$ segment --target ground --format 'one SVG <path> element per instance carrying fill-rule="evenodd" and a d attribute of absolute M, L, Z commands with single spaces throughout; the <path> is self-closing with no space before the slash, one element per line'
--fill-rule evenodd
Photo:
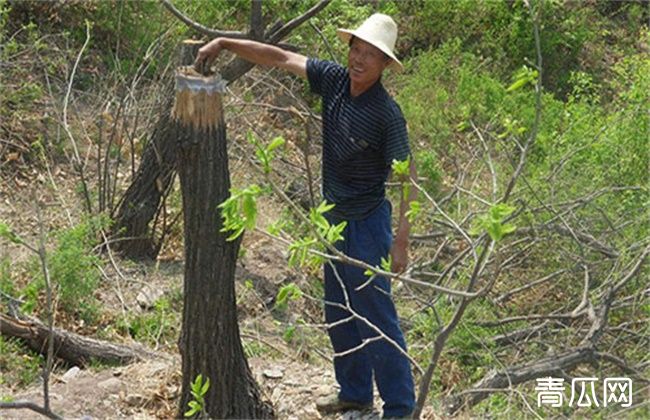
<path fill-rule="evenodd" d="M 317 398 L 337 392 L 331 364 L 331 355 L 325 331 L 317 328 L 309 328 L 300 339 L 288 345 L 281 333 L 299 317 L 314 324 L 321 323 L 320 302 L 306 299 L 291 303 L 285 315 L 272 312 L 273 303 L 279 287 L 290 282 L 304 284 L 307 274 L 288 268 L 283 247 L 260 233 L 252 232 L 246 235 L 236 275 L 240 327 L 244 344 L 249 345 L 255 355 L 249 358 L 249 364 L 265 399 L 272 403 L 278 419 L 315 419 L 322 418 L 315 408 Z M 181 380 L 180 358 L 174 347 L 157 342 L 149 348 L 157 350 L 162 357 L 118 367 L 91 366 L 80 369 L 58 364 L 50 380 L 50 400 L 53 411 L 67 418 L 111 419 L 116 418 L 171 418 L 176 414 Z M 41 193 L 37 198 L 47 205 L 43 218 L 47 229 L 53 230 L 69 226 L 69 220 L 77 220 L 79 211 L 74 202 L 76 178 L 72 175 L 57 169 L 55 190 L 45 177 L 36 172 L 28 177 L 20 170 L 15 177 L 0 184 L 0 219 L 8 223 L 29 242 L 36 243 L 39 229 L 38 217 L 32 194 L 15 192 L 35 188 Z M 182 249 L 165 249 L 158 262 L 136 263 L 114 256 L 115 264 L 107 261 L 102 284 L 96 293 L 109 320 L 123 311 L 146 312 L 138 303 L 138 298 L 145 289 L 159 296 L 169 296 L 179 291 L 183 281 Z M 84 334 L 129 344 L 135 342 L 113 332 L 110 320 L 104 327 L 88 326 L 59 313 L 56 325 Z M 21 389 L 0 382 L 0 395 L 42 404 L 42 385 L 39 381 Z M 4 247 L 0 257 L 10 256 L 16 282 L 26 281 L 18 267 L 30 258 L 30 252 L 19 246 Z M 373 413 L 350 412 L 345 415 L 326 417 L 332 419 L 373 419 L 381 416 L 381 402 L 377 396 Z M 2 419 L 40 418 L 36 413 L 24 410 L 2 411 Z M 263 225 L 276 217 L 273 206 L 267 203 L 260 206 Z M 428 410 L 422 418 L 434 418 Z"/>

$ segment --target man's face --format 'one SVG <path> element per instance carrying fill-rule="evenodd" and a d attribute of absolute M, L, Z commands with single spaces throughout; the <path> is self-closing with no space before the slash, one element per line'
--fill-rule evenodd
<path fill-rule="evenodd" d="M 354 38 L 350 47 L 348 57 L 348 67 L 351 80 L 356 83 L 367 84 L 372 84 L 380 77 L 383 71 L 390 63 L 390 59 L 382 51 L 370 44 L 358 38 Z"/>

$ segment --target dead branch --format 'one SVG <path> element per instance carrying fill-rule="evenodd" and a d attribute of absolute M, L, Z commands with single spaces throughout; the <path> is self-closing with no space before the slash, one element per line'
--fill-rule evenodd
<path fill-rule="evenodd" d="M 20 401 L 6 402 L 0 402 L 0 409 L 6 409 L 4 410 L 15 409 L 27 409 L 47 417 L 51 419 L 59 420 L 63 420 L 63 418 L 54 413 L 50 410 L 40 406 L 32 402 L 19 400 Z"/>
<path fill-rule="evenodd" d="M 232 38 L 245 39 L 250 37 L 248 34 L 237 31 L 228 31 L 212 29 L 198 23 L 194 21 L 185 15 L 175 7 L 172 4 L 169 0 L 160 0 L 163 6 L 186 25 L 200 33 L 213 37 L 227 37 Z"/>
<path fill-rule="evenodd" d="M 160 356 L 140 346 L 129 346 L 111 343 L 83 336 L 58 328 L 53 328 L 52 338 L 53 355 L 73 364 L 81 366 L 86 365 L 93 360 L 110 364 L 126 364 L 135 361 L 148 359 Z M 48 327 L 35 318 L 17 319 L 4 314 L 0 314 L 0 333 L 8 337 L 18 338 L 24 341 L 30 349 L 39 353 L 45 353 L 49 342 L 48 338 L 49 332 Z"/>
<path fill-rule="evenodd" d="M 587 314 L 592 323 L 591 327 L 579 345 L 561 353 L 526 364 L 507 369 L 502 371 L 492 370 L 470 389 L 455 395 L 448 399 L 446 406 L 450 414 L 454 414 L 464 407 L 471 407 L 486 398 L 491 392 L 484 389 L 503 389 L 544 376 L 561 375 L 563 371 L 572 369 L 581 364 L 590 363 L 600 360 L 604 360 L 616 365 L 625 371 L 633 373 L 640 377 L 641 375 L 627 364 L 624 360 L 605 352 L 598 352 L 597 347 L 598 343 L 608 325 L 608 314 L 617 292 L 639 273 L 641 268 L 650 252 L 650 245 L 636 260 L 629 271 L 618 283 L 610 286 L 602 301 L 595 310 L 590 304 L 580 312 Z M 574 318 L 575 314 L 553 316 Z M 538 316 L 534 319 L 548 319 L 552 316 Z M 526 317 L 512 317 L 512 319 Z"/>

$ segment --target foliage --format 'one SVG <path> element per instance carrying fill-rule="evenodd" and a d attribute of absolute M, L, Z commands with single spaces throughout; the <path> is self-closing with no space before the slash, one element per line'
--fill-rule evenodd
<path fill-rule="evenodd" d="M 471 233 L 475 235 L 486 231 L 494 242 L 498 242 L 502 240 L 504 236 L 515 231 L 516 229 L 515 225 L 509 223 L 505 223 L 505 219 L 516 209 L 509 205 L 502 203 L 490 207 L 488 213 L 476 219 L 476 223 L 475 227 Z"/>
<path fill-rule="evenodd" d="M 197 414 L 205 415 L 205 396 L 209 390 L 210 384 L 210 378 L 206 377 L 204 382 L 202 376 L 200 373 L 191 384 L 191 394 L 193 398 L 192 400 L 188 402 L 189 410 L 184 413 L 184 417 L 191 417 Z"/>
<path fill-rule="evenodd" d="M 13 388 L 22 388 L 32 384 L 39 377 L 40 371 L 40 367 L 43 362 L 43 357 L 31 351 L 14 339 L 8 338 L 0 335 L 0 370 L 2 374 L 0 376 L 0 385 L 4 385 Z"/>
<path fill-rule="evenodd" d="M 298 286 L 294 283 L 289 283 L 289 284 L 282 286 L 279 290 L 276 297 L 274 308 L 278 310 L 283 311 L 287 309 L 288 303 L 289 301 L 293 301 L 298 299 L 302 296 L 302 292 Z"/>
<path fill-rule="evenodd" d="M 323 257 L 310 251 L 322 252 L 326 251 L 326 246 L 320 239 L 331 245 L 344 239 L 342 234 L 348 222 L 343 221 L 337 224 L 331 224 L 324 215 L 335 206 L 324 201 L 317 207 L 310 209 L 309 220 L 316 231 L 315 233 L 310 229 L 308 234 L 302 237 L 297 239 L 289 245 L 289 265 L 294 266 L 310 265 L 311 266 L 318 266 L 324 262 Z"/>
<path fill-rule="evenodd" d="M 46 261 L 59 304 L 63 310 L 71 314 L 76 314 L 86 321 L 91 321 L 97 314 L 98 308 L 94 293 L 99 281 L 99 273 L 97 266 L 101 260 L 93 253 L 93 248 L 96 243 L 96 231 L 105 223 L 100 219 L 90 219 L 71 228 L 62 230 L 55 233 L 56 245 L 54 249 L 46 252 Z M 46 286 L 39 257 L 33 256 L 30 263 L 31 282 L 21 290 L 25 301 L 21 308 L 24 312 L 31 312 L 37 308 L 40 291 Z M 16 241 L 17 235 L 5 229 L 4 237 L 10 236 Z"/>
<path fill-rule="evenodd" d="M 152 310 L 140 314 L 134 313 L 127 313 L 116 320 L 115 324 L 118 332 L 129 335 L 134 339 L 156 348 L 162 345 L 166 347 L 175 345 L 178 335 L 178 331 L 180 323 L 180 312 L 182 308 L 182 299 L 178 299 L 171 300 L 164 297 L 154 301 Z"/>
<path fill-rule="evenodd" d="M 226 240 L 230 241 L 234 240 L 243 234 L 246 229 L 250 230 L 256 228 L 257 208 L 256 199 L 265 191 L 257 185 L 251 185 L 243 189 L 231 188 L 230 192 L 231 196 L 218 206 L 222 209 L 223 226 L 220 232 L 232 232 Z"/>

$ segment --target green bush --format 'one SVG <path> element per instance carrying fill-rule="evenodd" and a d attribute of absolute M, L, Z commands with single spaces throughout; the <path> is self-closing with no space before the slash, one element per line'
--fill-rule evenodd
<path fill-rule="evenodd" d="M 88 322 L 94 320 L 98 314 L 99 309 L 97 301 L 94 295 L 99 283 L 100 273 L 97 267 L 101 260 L 92 249 L 97 243 L 97 229 L 104 223 L 99 219 L 91 219 L 71 228 L 59 231 L 54 234 L 56 245 L 53 249 L 47 252 L 47 263 L 52 287 L 60 308 L 70 314 L 75 315 Z M 30 270 L 34 279 L 22 291 L 26 302 L 22 308 L 25 312 L 30 312 L 37 308 L 39 296 L 45 285 L 42 269 L 41 262 L 37 257 L 33 257 L 30 266 Z"/>

